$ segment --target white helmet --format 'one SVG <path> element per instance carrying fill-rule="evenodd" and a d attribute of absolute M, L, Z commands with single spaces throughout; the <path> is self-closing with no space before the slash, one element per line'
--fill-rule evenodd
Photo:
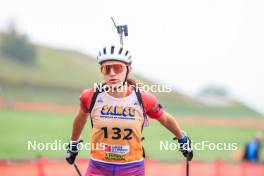
<path fill-rule="evenodd" d="M 97 57 L 97 61 L 98 59 L 99 64 L 102 64 L 102 62 L 107 61 L 114 60 L 123 62 L 129 65 L 132 63 L 132 58 L 131 60 L 132 55 L 130 54 L 128 50 L 127 50 L 121 46 L 117 46 L 113 45 L 109 47 L 110 48 L 104 47 L 101 51 L 100 49 L 99 53 Z"/>

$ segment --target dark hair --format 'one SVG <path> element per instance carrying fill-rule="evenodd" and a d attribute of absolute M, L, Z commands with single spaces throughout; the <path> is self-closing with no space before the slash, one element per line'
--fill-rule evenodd
<path fill-rule="evenodd" d="M 137 84 L 137 80 L 134 78 L 128 77 L 127 82 L 128 84 L 132 85 L 136 85 Z"/>

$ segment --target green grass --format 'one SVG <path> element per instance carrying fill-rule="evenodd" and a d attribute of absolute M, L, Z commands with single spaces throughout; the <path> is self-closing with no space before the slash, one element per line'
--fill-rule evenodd
<path fill-rule="evenodd" d="M 47 113 L 31 112 L 25 112 L 6 110 L 0 110 L 0 119 L 1 149 L 1 158 L 30 158 L 34 157 L 38 155 L 53 156 L 62 156 L 64 152 L 56 152 L 48 151 L 44 152 L 34 151 L 27 151 L 27 140 L 36 140 L 39 142 L 50 142 L 54 140 L 61 140 L 64 142 L 68 141 L 70 135 L 71 123 L 73 117 L 67 115 L 51 114 Z"/>
<path fill-rule="evenodd" d="M 176 106 L 173 104 L 167 103 L 165 99 L 164 103 L 166 110 L 176 115 L 180 115 L 199 116 L 206 116 L 212 118 L 224 117 L 228 117 L 237 118 L 244 117 L 249 118 L 247 117 L 254 118 L 263 118 L 261 117 L 263 116 L 240 103 L 239 104 L 235 103 L 231 104 L 228 106 L 218 106 L 198 105 L 180 105 Z"/>
<path fill-rule="evenodd" d="M 181 127 L 187 131 L 188 135 L 190 136 L 194 143 L 198 143 L 204 141 L 208 141 L 211 143 L 236 143 L 240 151 L 247 142 L 255 136 L 256 129 L 252 128 L 248 128 L 214 127 L 184 126 Z M 146 137 L 146 148 L 150 156 L 153 158 L 165 160 L 176 160 L 181 158 L 178 152 L 172 151 L 160 151 L 160 141 L 167 141 L 171 142 L 172 136 L 165 128 L 161 127 L 158 122 L 152 122 L 151 126 L 145 129 L 144 133 Z M 232 156 L 236 151 L 211 151 L 208 147 L 204 149 L 206 150 L 195 151 L 195 155 L 196 159 L 208 161 L 219 159 L 228 160 L 232 160 Z M 262 158 L 264 158 L 264 149 L 262 149 Z"/>
<path fill-rule="evenodd" d="M 56 140 L 61 140 L 61 143 L 67 143 L 69 139 L 71 130 L 72 123 L 74 116 L 72 115 L 55 114 L 39 112 L 28 112 L 0 109 L 0 136 L 1 140 L 0 147 L 0 159 L 8 159 L 31 158 L 41 155 L 47 157 L 61 157 L 65 156 L 65 151 L 27 151 L 28 144 L 28 140 L 32 141 L 36 140 L 38 142 L 53 142 Z M 237 142 L 240 149 L 243 145 L 255 135 L 255 129 L 251 128 L 231 128 L 188 126 L 182 127 L 187 131 L 195 143 L 204 140 L 212 142 Z M 160 141 L 167 141 L 172 142 L 172 135 L 163 127 L 158 122 L 152 121 L 150 126 L 144 129 L 144 135 L 146 139 L 144 143 L 148 157 L 156 159 L 167 160 L 179 160 L 183 158 L 178 151 L 160 151 Z M 203 150 L 205 151 L 195 151 L 195 157 L 196 159 L 209 161 L 217 159 L 221 159 L 230 160 L 233 152 Z M 90 124 L 89 122 L 83 132 L 82 138 L 87 142 L 90 140 Z M 89 151 L 82 151 L 80 155 L 84 157 L 88 157 Z M 262 158 L 264 158 L 264 152 L 262 149 Z"/>

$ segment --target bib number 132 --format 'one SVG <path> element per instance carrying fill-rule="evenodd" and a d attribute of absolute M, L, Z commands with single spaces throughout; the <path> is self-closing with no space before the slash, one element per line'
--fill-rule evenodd
<path fill-rule="evenodd" d="M 121 139 L 125 140 L 130 140 L 132 139 L 131 134 L 132 136 L 132 129 L 128 128 L 123 129 L 124 132 L 121 132 L 123 131 L 119 128 L 115 127 L 111 129 L 111 131 L 112 129 L 114 133 L 113 136 L 110 137 L 115 140 L 123 138 Z M 108 134 L 109 129 L 106 127 L 102 127 L 101 129 L 103 130 L 104 134 L 104 138 L 108 138 L 109 137 Z M 120 135 L 123 134 L 124 134 L 124 136 Z"/>

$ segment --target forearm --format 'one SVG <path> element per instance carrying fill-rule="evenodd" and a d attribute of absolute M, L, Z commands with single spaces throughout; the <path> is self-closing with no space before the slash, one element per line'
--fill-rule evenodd
<path fill-rule="evenodd" d="M 83 112 L 79 112 L 79 113 L 74 120 L 73 125 L 71 139 L 73 141 L 78 141 L 82 132 L 83 129 L 85 125 L 87 120 L 87 116 L 89 115 L 85 114 L 81 113 Z"/>
<path fill-rule="evenodd" d="M 71 140 L 69 143 L 68 148 L 66 159 L 66 161 L 70 164 L 74 164 L 75 162 L 76 157 L 77 157 L 79 149 L 78 148 L 78 144 L 82 141 L 79 141 L 79 138 L 84 127 L 86 123 L 88 115 L 88 113 L 85 113 L 80 109 L 74 120 L 73 124 Z M 76 142 L 77 141 L 79 142 Z"/>
<path fill-rule="evenodd" d="M 173 116 L 166 112 L 165 111 L 161 117 L 160 116 L 159 122 L 166 128 L 171 132 L 178 138 L 180 139 L 184 137 L 184 134 L 183 134 L 181 129 L 177 121 Z"/>

